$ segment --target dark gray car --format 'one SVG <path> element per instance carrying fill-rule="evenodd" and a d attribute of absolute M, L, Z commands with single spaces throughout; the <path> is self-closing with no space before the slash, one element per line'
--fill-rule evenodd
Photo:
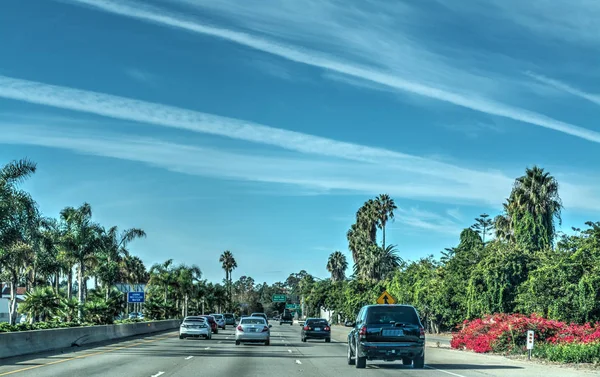
<path fill-rule="evenodd" d="M 348 336 L 347 360 L 349 365 L 356 365 L 356 368 L 366 368 L 366 360 L 378 360 L 393 361 L 402 360 L 404 365 L 411 365 L 415 368 L 423 368 L 425 352 L 425 332 L 415 308 L 409 305 L 369 305 L 361 308 L 355 322 L 346 322 L 346 327 L 353 327 Z"/>

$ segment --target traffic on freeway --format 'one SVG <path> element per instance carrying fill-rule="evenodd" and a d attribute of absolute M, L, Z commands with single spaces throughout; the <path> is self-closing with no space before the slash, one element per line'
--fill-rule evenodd
<path fill-rule="evenodd" d="M 329 377 L 346 376 L 399 376 L 510 377 L 537 377 L 592 376 L 593 373 L 510 360 L 499 356 L 487 356 L 432 346 L 425 347 L 425 363 L 422 370 L 401 362 L 369 361 L 364 369 L 357 369 L 355 365 L 349 365 L 347 357 L 349 327 L 331 326 L 331 342 L 309 338 L 303 343 L 302 327 L 276 324 L 270 328 L 270 344 L 258 343 L 242 343 L 236 346 L 236 327 L 230 327 L 212 335 L 212 339 L 179 339 L 179 332 L 169 332 L 86 348 L 78 348 L 56 353 L 0 360 L 0 376 L 37 377 L 72 376 L 117 376 L 140 377 L 178 376 L 182 377 L 203 376 L 225 377 L 260 376 L 325 376 Z"/>

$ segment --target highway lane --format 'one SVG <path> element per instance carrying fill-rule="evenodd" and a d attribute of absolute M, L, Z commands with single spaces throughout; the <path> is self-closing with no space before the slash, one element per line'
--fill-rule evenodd
<path fill-rule="evenodd" d="M 161 334 L 90 348 L 55 354 L 38 355 L 24 358 L 0 360 L 0 376 L 39 377 L 62 376 L 104 376 L 155 377 L 168 376 L 187 377 L 198 376 L 235 377 L 258 376 L 262 377 L 299 376 L 341 377 L 346 376 L 413 376 L 430 377 L 449 376 L 460 377 L 519 376 L 526 377 L 591 376 L 591 373 L 518 362 L 495 356 L 478 355 L 446 349 L 426 348 L 426 370 L 416 370 L 398 363 L 368 362 L 366 370 L 358 370 L 346 364 L 346 345 L 344 340 L 348 330 L 336 327 L 331 344 L 309 339 L 307 343 L 300 342 L 300 326 L 295 326 L 273 324 L 271 346 L 255 345 L 245 345 L 235 346 L 232 328 L 222 331 L 211 340 L 179 340 L 176 333 Z"/>

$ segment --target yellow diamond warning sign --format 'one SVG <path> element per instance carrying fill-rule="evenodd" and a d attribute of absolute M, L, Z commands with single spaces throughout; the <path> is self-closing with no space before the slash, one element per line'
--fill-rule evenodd
<path fill-rule="evenodd" d="M 391 296 L 387 291 L 384 291 L 377 300 L 377 304 L 394 304 L 396 303 L 396 299 Z"/>

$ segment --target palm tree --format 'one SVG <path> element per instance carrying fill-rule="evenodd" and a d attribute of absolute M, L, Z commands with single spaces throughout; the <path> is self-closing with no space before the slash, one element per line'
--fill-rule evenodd
<path fill-rule="evenodd" d="M 168 297 L 169 287 L 173 285 L 174 278 L 173 269 L 173 259 L 169 259 L 161 264 L 154 264 L 151 268 L 149 272 L 149 284 L 158 286 L 162 288 L 164 292 L 164 305 L 168 304 L 167 303 Z"/>
<path fill-rule="evenodd" d="M 59 297 L 52 289 L 50 286 L 45 286 L 41 287 L 38 287 L 26 292 L 24 302 L 19 307 L 19 311 L 26 314 L 29 318 L 31 324 L 39 320 L 44 321 L 52 317 L 58 313 L 60 306 Z"/>
<path fill-rule="evenodd" d="M 29 160 L 23 159 L 18 161 L 14 161 L 0 168 L 0 279 L 9 281 L 11 292 L 9 307 L 9 323 L 14 324 L 16 320 L 16 291 L 19 280 L 23 278 L 33 251 L 31 244 L 31 232 L 36 226 L 36 222 L 39 217 L 35 201 L 24 191 L 18 189 L 17 185 L 36 171 L 36 165 Z"/>
<path fill-rule="evenodd" d="M 354 266 L 354 273 L 358 278 L 374 282 L 382 280 L 389 276 L 392 273 L 401 265 L 402 259 L 397 255 L 397 251 L 394 245 L 388 245 L 385 249 L 373 243 L 360 257 L 358 261 Z"/>
<path fill-rule="evenodd" d="M 185 265 L 180 265 L 175 269 L 174 273 L 179 294 L 183 302 L 181 314 L 183 317 L 187 316 L 188 310 L 189 298 L 195 294 L 198 287 L 197 285 L 201 280 L 202 273 L 199 267 L 195 265 L 189 267 Z"/>
<path fill-rule="evenodd" d="M 329 257 L 327 265 L 327 270 L 331 273 L 331 277 L 332 281 L 343 281 L 345 278 L 345 272 L 348 266 L 348 264 L 345 255 L 339 251 L 334 251 Z"/>
<path fill-rule="evenodd" d="M 60 215 L 65 227 L 65 235 L 64 242 L 69 254 L 77 261 L 78 269 L 78 301 L 80 306 L 78 312 L 78 318 L 81 322 L 83 318 L 83 306 L 85 302 L 84 289 L 84 284 L 86 276 L 86 267 L 91 257 L 92 259 L 102 246 L 102 238 L 101 240 L 102 228 L 97 224 L 92 221 L 92 212 L 91 207 L 87 202 L 78 208 L 66 207 L 61 211 Z"/>
<path fill-rule="evenodd" d="M 232 283 L 232 273 L 233 269 L 237 268 L 237 263 L 232 253 L 228 249 L 220 255 L 219 261 L 222 265 L 222 267 L 226 273 L 226 280 L 228 284 L 228 296 L 230 308 L 231 310 L 232 302 L 232 289 L 231 291 Z"/>
<path fill-rule="evenodd" d="M 516 222 L 520 220 L 524 213 L 530 213 L 534 219 L 539 222 L 543 229 L 543 234 L 535 235 L 544 241 L 545 245 L 540 246 L 549 246 L 554 238 L 555 234 L 555 220 L 561 223 L 561 216 L 562 202 L 558 193 L 558 184 L 557 180 L 542 168 L 535 166 L 532 168 L 527 168 L 524 176 L 517 178 L 509 199 L 509 205 L 514 208 L 512 221 L 513 230 L 516 226 Z"/>
<path fill-rule="evenodd" d="M 388 221 L 394 219 L 394 212 L 397 208 L 393 199 L 387 194 L 380 194 L 375 201 L 375 208 L 378 222 L 377 225 L 382 231 L 382 246 L 384 250 L 386 247 L 385 239 L 386 237 L 385 228 Z"/>
<path fill-rule="evenodd" d="M 121 270 L 121 264 L 122 258 L 130 254 L 126 248 L 129 243 L 137 238 L 143 238 L 147 236 L 143 230 L 136 228 L 129 229 L 119 232 L 117 227 L 113 226 L 107 230 L 103 229 L 101 237 L 102 247 L 99 259 L 102 263 L 98 264 L 96 269 L 101 282 L 105 290 L 105 296 L 107 300 L 110 292 L 110 287 L 116 283 L 119 277 Z"/>

